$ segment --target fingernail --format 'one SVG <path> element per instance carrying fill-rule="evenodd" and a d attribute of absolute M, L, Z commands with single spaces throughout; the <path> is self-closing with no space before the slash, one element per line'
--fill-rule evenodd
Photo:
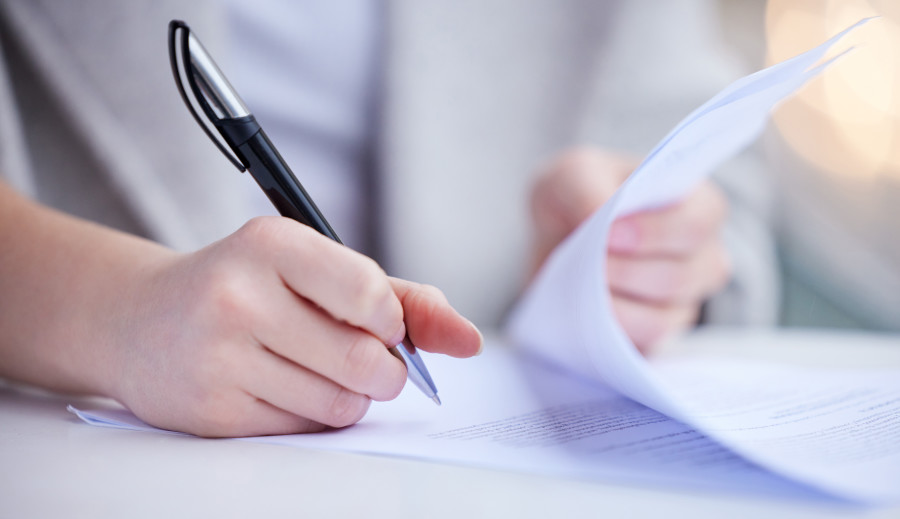
<path fill-rule="evenodd" d="M 469 324 L 472 328 L 478 335 L 479 339 L 479 344 L 478 349 L 474 355 L 477 356 L 481 355 L 484 349 L 484 339 L 483 335 L 479 329 L 469 320 Z"/>
<path fill-rule="evenodd" d="M 405 339 L 406 335 L 406 330 L 405 323 L 401 321 L 400 327 L 396 333 L 392 335 L 390 340 L 389 340 L 387 345 L 392 347 L 397 345 L 401 343 Z"/>
<path fill-rule="evenodd" d="M 612 225 L 609 238 L 609 248 L 616 251 L 623 252 L 633 251 L 637 248 L 639 239 L 637 226 L 634 223 L 627 220 L 619 220 Z"/>

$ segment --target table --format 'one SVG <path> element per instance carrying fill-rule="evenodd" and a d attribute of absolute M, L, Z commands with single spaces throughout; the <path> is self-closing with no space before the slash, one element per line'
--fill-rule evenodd
<path fill-rule="evenodd" d="M 863 509 L 804 502 L 761 499 L 738 495 L 700 493 L 554 478 L 390 458 L 310 450 L 229 440 L 210 440 L 181 436 L 116 430 L 87 426 L 65 410 L 68 403 L 85 409 L 108 404 L 104 401 L 46 394 L 5 384 L 0 391 L 0 517 L 118 517 L 577 517 L 581 516 L 693 518 L 862 517 L 900 517 L 900 508 Z M 660 355 L 725 355 L 822 365 L 900 367 L 900 336 L 845 332 L 710 329 L 667 344 Z"/>

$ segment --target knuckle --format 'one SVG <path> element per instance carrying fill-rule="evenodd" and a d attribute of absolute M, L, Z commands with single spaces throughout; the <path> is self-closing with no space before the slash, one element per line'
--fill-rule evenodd
<path fill-rule="evenodd" d="M 449 303 L 443 291 L 432 285 L 426 285 L 424 284 L 419 286 L 418 290 L 409 295 L 414 298 L 414 306 L 421 312 L 425 313 L 429 316 L 434 313 L 439 305 L 445 304 Z"/>
<path fill-rule="evenodd" d="M 377 378 L 377 370 L 379 357 L 385 346 L 367 334 L 361 333 L 351 343 L 344 358 L 343 372 L 347 376 L 349 380 L 354 380 L 363 387 L 367 387 L 371 384 L 372 380 Z"/>
<path fill-rule="evenodd" d="M 423 296 L 431 300 L 442 302 L 447 302 L 446 296 L 442 290 L 433 285 L 426 284 L 422 284 L 420 287 Z"/>
<path fill-rule="evenodd" d="M 243 251 L 251 251 L 260 248 L 265 248 L 277 243 L 281 238 L 284 231 L 284 223 L 282 218 L 271 216 L 253 218 L 244 224 L 234 235 L 237 248 Z"/>
<path fill-rule="evenodd" d="M 402 391 L 407 378 L 407 372 L 405 366 L 397 359 L 390 359 L 392 364 L 390 368 L 384 369 L 380 372 L 378 378 L 373 380 L 373 385 L 365 394 L 374 401 L 390 401 L 397 397 Z"/>
<path fill-rule="evenodd" d="M 402 391 L 405 385 L 407 377 L 406 368 L 395 371 L 395 375 L 391 375 L 387 378 L 385 383 L 387 388 L 384 394 L 378 399 L 385 401 L 389 401 L 398 397 Z"/>
<path fill-rule="evenodd" d="M 439 313 L 442 306 L 448 303 L 446 297 L 440 289 L 429 285 L 420 285 L 417 289 L 409 292 L 405 297 L 403 301 L 403 305 L 406 314 L 407 324 L 411 326 L 410 319 L 414 323 L 422 323 L 433 322 L 439 318 Z"/>
<path fill-rule="evenodd" d="M 376 262 L 363 256 L 362 259 L 356 267 L 352 276 L 352 284 L 351 297 L 359 311 L 365 318 L 375 313 L 379 306 L 384 304 L 392 292 L 386 278 L 386 274 Z"/>
<path fill-rule="evenodd" d="M 249 303 L 248 296 L 250 292 L 242 275 L 229 263 L 214 265 L 209 269 L 200 301 L 203 302 L 196 308 L 202 308 L 209 313 L 213 323 L 224 324 L 236 324 L 243 321 L 247 316 L 253 312 L 253 307 Z"/>
<path fill-rule="evenodd" d="M 341 386 L 336 393 L 328 406 L 324 420 L 327 425 L 334 427 L 343 427 L 351 425 L 359 421 L 368 409 L 370 401 L 367 397 L 351 391 Z"/>

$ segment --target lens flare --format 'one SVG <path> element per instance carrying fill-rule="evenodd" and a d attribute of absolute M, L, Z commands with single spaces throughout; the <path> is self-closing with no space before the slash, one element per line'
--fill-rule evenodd
<path fill-rule="evenodd" d="M 900 3 L 895 0 L 769 0 L 766 13 L 767 61 L 771 63 L 782 61 L 818 44 L 842 29 L 866 16 L 882 16 L 848 35 L 845 46 L 835 49 L 835 54 L 851 47 L 855 48 L 823 73 L 821 77 L 779 108 L 774 117 L 776 127 L 787 143 L 800 155 L 823 171 L 860 178 L 889 175 L 900 181 Z"/>

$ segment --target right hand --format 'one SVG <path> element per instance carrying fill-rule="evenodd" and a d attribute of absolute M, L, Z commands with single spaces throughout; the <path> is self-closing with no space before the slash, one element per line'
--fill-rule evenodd
<path fill-rule="evenodd" d="M 454 311 L 438 289 L 388 277 L 374 261 L 322 236 L 310 228 L 282 217 L 255 218 L 228 238 L 188 255 L 171 254 L 129 278 L 106 320 L 109 324 L 104 340 L 113 346 L 110 359 L 117 374 L 111 393 L 141 419 L 155 426 L 206 436 L 239 436 L 309 432 L 353 424 L 365 414 L 371 400 L 391 400 L 399 394 L 406 380 L 406 367 L 387 350 L 408 335 L 419 348 L 460 357 L 472 356 L 480 350 L 482 338 L 474 326 Z"/>

